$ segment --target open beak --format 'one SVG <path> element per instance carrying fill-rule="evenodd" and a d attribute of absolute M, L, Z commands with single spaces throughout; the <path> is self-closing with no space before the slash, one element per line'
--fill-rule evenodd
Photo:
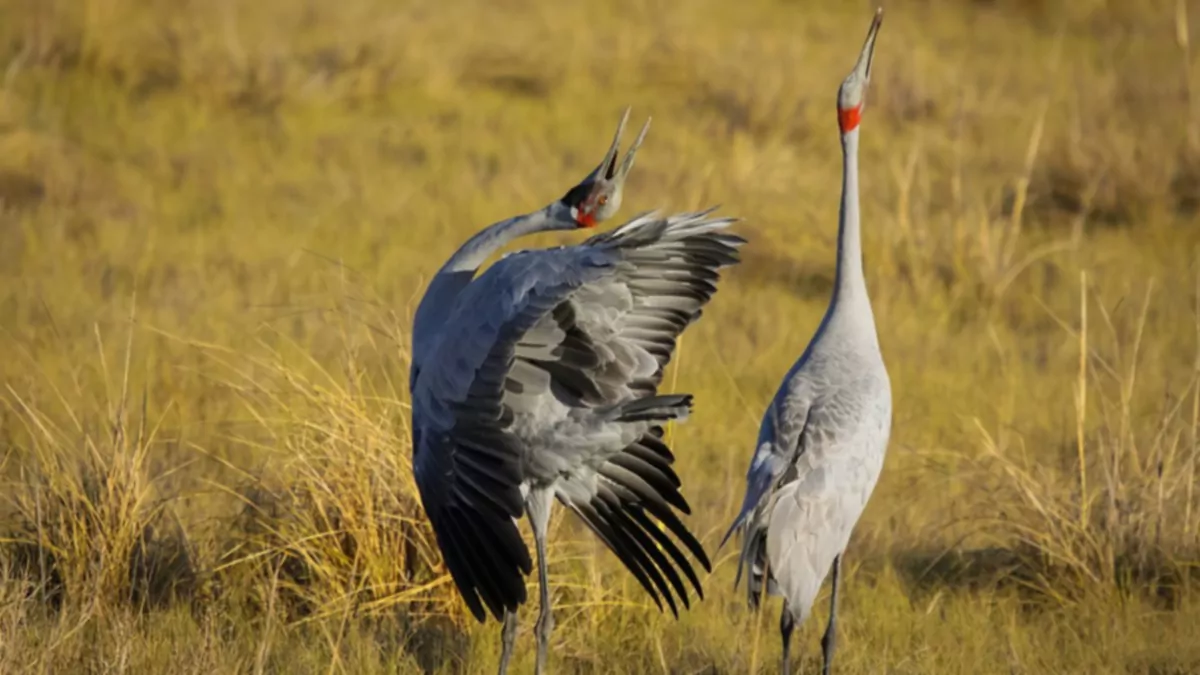
<path fill-rule="evenodd" d="M 634 164 L 636 154 L 643 142 L 650 126 L 650 119 L 648 118 L 629 150 L 618 166 L 620 143 L 631 111 L 628 106 L 624 111 L 610 146 L 606 152 L 602 161 L 582 182 L 571 189 L 560 201 L 571 207 L 571 217 L 581 227 L 594 227 L 598 222 L 595 213 L 582 211 L 583 205 L 595 198 L 600 199 L 600 206 L 604 204 L 603 199 L 619 200 L 623 184 Z M 610 205 L 608 211 L 612 211 L 619 201 L 616 205 Z M 597 191 L 603 191 L 603 195 L 597 197 Z"/>
<path fill-rule="evenodd" d="M 623 182 L 626 178 L 633 167 L 636 154 L 641 146 L 648 131 L 652 118 L 648 117 L 646 121 L 628 151 L 623 160 L 619 171 L 615 175 L 616 180 Z"/>
<path fill-rule="evenodd" d="M 646 135 L 650 124 L 650 119 L 647 120 L 619 167 L 617 163 L 620 146 L 620 142 L 630 114 L 630 108 L 626 106 L 610 146 L 601 162 L 589 178 L 608 180 L 624 180 L 634 164 L 634 158 Z"/>
<path fill-rule="evenodd" d="M 588 178 L 591 179 L 611 179 L 615 171 L 621 138 L 629 117 L 630 112 L 630 108 L 626 107 L 619 123 L 611 144 L 601 162 Z"/>
<path fill-rule="evenodd" d="M 865 41 L 857 63 L 853 71 L 864 83 L 869 80 L 871 70 L 873 55 L 877 34 L 881 26 L 883 15 L 883 10 L 881 6 L 876 12 Z"/>

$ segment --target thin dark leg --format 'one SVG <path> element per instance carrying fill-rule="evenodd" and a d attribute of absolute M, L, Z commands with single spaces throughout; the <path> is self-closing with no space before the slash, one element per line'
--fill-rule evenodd
<path fill-rule="evenodd" d="M 551 603 L 549 583 L 546 537 L 553 495 L 548 491 L 538 490 L 531 494 L 527 500 L 527 511 L 535 541 L 538 565 L 540 600 L 540 609 L 536 625 L 537 641 L 537 652 L 535 668 L 535 675 L 543 675 L 547 659 L 549 639 L 554 626 Z"/>
<path fill-rule="evenodd" d="M 786 675 L 790 672 L 790 644 L 794 626 L 794 618 L 786 601 L 784 601 L 780 618 L 780 628 L 782 643 L 782 653 L 781 674 Z"/>
<path fill-rule="evenodd" d="M 504 619 L 502 631 L 502 651 L 499 668 L 499 675 L 506 675 L 510 660 L 513 652 L 518 625 L 518 618 L 516 612 L 506 612 Z"/>
<path fill-rule="evenodd" d="M 549 588 L 547 556 L 545 536 L 544 532 L 535 532 L 535 539 L 537 550 L 538 560 L 540 595 L 540 609 L 536 627 L 537 631 L 537 654 L 535 671 L 536 675 L 542 675 L 547 658 L 549 639 L 554 626 Z"/>
<path fill-rule="evenodd" d="M 840 554 L 834 558 L 832 569 L 832 583 L 829 621 L 822 640 L 823 660 L 823 675 L 829 675 L 833 655 L 836 645 L 836 618 L 841 560 Z"/>

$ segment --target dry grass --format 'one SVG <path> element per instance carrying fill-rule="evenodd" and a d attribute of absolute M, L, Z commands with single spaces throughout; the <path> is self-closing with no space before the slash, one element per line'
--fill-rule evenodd
<path fill-rule="evenodd" d="M 406 328 L 425 279 L 461 240 L 486 223 L 543 204 L 591 168 L 622 106 L 656 118 L 627 197 L 627 211 L 724 205 L 752 240 L 704 319 L 685 336 L 669 377 L 675 388 L 697 394 L 697 415 L 671 431 L 699 535 L 711 551 L 741 499 L 740 482 L 762 407 L 816 325 L 831 288 L 839 171 L 831 101 L 871 15 L 867 4 L 637 0 L 575 6 L 541 0 L 336 3 L 18 0 L 0 6 L 0 499 L 0 672 L 491 672 L 498 652 L 497 626 L 470 623 L 445 574 L 414 492 L 409 463 Z M 888 7 L 863 134 L 865 240 L 869 282 L 897 402 L 886 472 L 851 546 L 845 594 L 839 672 L 1186 673 L 1199 671 L 1200 464 L 1200 121 L 1194 36 L 1200 8 L 1186 0 L 1083 2 L 914 0 Z M 731 549 L 716 557 L 705 601 L 676 621 L 660 614 L 609 554 L 570 518 L 555 518 L 551 550 L 558 624 L 551 663 L 558 672 L 771 673 L 778 654 L 773 617 L 751 617 L 732 587 Z M 805 668 L 816 666 L 823 605 L 796 645 Z M 516 670 L 532 669 L 532 615 L 524 619 Z M 572 241 L 572 235 L 541 235 L 527 245 Z"/>

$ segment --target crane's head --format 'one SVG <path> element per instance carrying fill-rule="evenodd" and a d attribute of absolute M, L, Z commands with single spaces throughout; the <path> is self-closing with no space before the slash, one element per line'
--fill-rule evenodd
<path fill-rule="evenodd" d="M 876 12 L 857 62 L 853 70 L 843 81 L 838 94 L 838 108 L 839 126 L 842 133 L 846 134 L 856 129 L 860 122 L 865 99 L 865 94 L 870 78 L 873 53 L 877 34 L 882 22 L 883 11 L 880 7 Z"/>
<path fill-rule="evenodd" d="M 619 144 L 631 110 L 626 107 L 612 142 L 601 163 L 580 183 L 567 192 L 560 202 L 568 211 L 570 220 L 578 227 L 589 228 L 615 214 L 620 208 L 625 181 L 634 163 L 635 156 L 651 124 L 648 118 L 623 160 L 618 166 Z"/>

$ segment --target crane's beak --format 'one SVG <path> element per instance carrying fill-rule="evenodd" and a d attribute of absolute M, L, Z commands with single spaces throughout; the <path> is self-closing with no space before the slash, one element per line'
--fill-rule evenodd
<path fill-rule="evenodd" d="M 617 162 L 620 148 L 620 143 L 630 115 L 630 108 L 626 106 L 611 143 L 602 161 L 594 171 L 585 180 L 623 181 L 633 166 L 635 156 L 643 141 L 650 125 L 650 119 L 647 120 L 619 167 Z"/>
<path fill-rule="evenodd" d="M 859 77 L 864 85 L 868 81 L 870 76 L 874 49 L 877 35 L 882 23 L 883 15 L 883 10 L 880 6 L 876 12 L 866 38 L 857 63 L 854 69 L 853 74 Z"/>
<path fill-rule="evenodd" d="M 580 227 L 589 228 L 612 215 L 619 209 L 624 183 L 634 164 L 635 157 L 648 131 L 650 120 L 646 122 L 619 166 L 618 159 L 621 139 L 631 110 L 627 107 L 624 111 L 612 141 L 601 163 L 580 183 L 571 189 L 560 201 L 570 209 L 571 220 Z"/>
<path fill-rule="evenodd" d="M 628 151 L 623 160 L 619 170 L 614 176 L 617 181 L 623 182 L 630 172 L 634 164 L 636 154 L 641 146 L 648 131 L 652 118 L 648 117 L 646 121 Z"/>
<path fill-rule="evenodd" d="M 624 111 L 615 133 L 611 144 L 606 153 L 604 158 L 589 178 L 597 180 L 611 180 L 615 173 L 617 166 L 617 157 L 619 153 L 620 142 L 630 114 L 630 107 L 626 107 Z"/>
<path fill-rule="evenodd" d="M 858 128 L 861 118 L 863 105 L 872 67 L 874 49 L 878 32 L 882 22 L 883 11 L 880 7 L 876 12 L 858 59 L 853 69 L 843 82 L 838 93 L 838 113 L 840 130 L 844 134 L 849 133 Z"/>

